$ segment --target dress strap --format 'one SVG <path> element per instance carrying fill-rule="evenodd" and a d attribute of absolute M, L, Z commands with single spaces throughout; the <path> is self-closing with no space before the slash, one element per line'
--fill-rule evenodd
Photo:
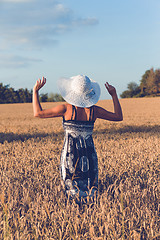
<path fill-rule="evenodd" d="M 77 116 L 77 113 L 76 109 L 74 105 L 72 105 L 72 115 L 71 120 L 73 120 L 74 113 L 75 111 L 75 116 L 74 120 L 76 120 Z"/>
<path fill-rule="evenodd" d="M 71 120 L 77 120 L 77 111 L 75 106 L 73 104 L 72 107 L 72 113 Z M 93 121 L 94 117 L 94 107 L 93 105 L 90 109 L 90 112 L 89 121 Z"/>
<path fill-rule="evenodd" d="M 94 117 L 94 106 L 93 106 L 90 108 L 90 112 L 89 121 L 93 121 Z"/>

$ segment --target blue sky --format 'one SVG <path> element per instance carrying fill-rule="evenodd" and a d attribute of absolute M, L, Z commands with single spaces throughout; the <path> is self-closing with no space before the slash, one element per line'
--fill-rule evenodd
<path fill-rule="evenodd" d="M 127 84 L 132 81 L 139 83 L 140 80 L 145 71 L 151 68 L 160 68 L 160 13 L 160 0 L 154 0 L 69 0 L 0 0 L 0 73 L 1 71 L 0 82 L 7 84 L 16 89 L 21 88 L 26 88 L 31 89 L 39 77 L 44 76 L 47 78 L 47 84 L 41 92 L 58 92 L 57 85 L 57 80 L 62 77 L 69 77 L 80 74 L 86 75 L 98 82 L 102 90 L 101 99 L 106 99 L 110 98 L 104 87 L 105 80 L 115 86 L 119 95 L 127 88 Z"/>

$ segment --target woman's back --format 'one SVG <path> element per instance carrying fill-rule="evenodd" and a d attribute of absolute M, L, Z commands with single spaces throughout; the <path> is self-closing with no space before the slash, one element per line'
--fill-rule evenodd
<path fill-rule="evenodd" d="M 65 121 L 69 120 L 80 121 L 92 121 L 96 120 L 94 118 L 94 106 L 87 108 L 83 108 L 79 107 L 69 104 L 67 104 L 66 107 L 67 108 L 66 111 L 64 115 L 64 119 Z"/>

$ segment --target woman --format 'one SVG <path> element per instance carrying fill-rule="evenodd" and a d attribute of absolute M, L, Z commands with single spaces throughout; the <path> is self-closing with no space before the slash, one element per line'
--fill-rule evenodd
<path fill-rule="evenodd" d="M 87 197 L 91 198 L 96 196 L 98 185 L 98 161 L 92 137 L 94 123 L 97 118 L 113 121 L 122 121 L 123 119 L 121 107 L 117 96 L 115 88 L 106 81 L 105 86 L 109 93 L 112 97 L 114 106 L 114 112 L 110 112 L 101 107 L 94 105 L 97 103 L 100 96 L 100 89 L 99 84 L 83 75 L 80 75 L 69 78 L 63 78 L 58 81 L 59 89 L 63 98 L 68 102 L 43 111 L 39 101 L 38 91 L 46 84 L 46 78 L 39 79 L 36 83 L 33 89 L 33 109 L 35 117 L 46 118 L 63 117 L 63 127 L 65 132 L 64 143 L 61 155 L 61 162 L 60 166 L 62 183 L 65 189 L 66 194 L 72 198 L 76 199 L 78 201 L 86 201 Z"/>

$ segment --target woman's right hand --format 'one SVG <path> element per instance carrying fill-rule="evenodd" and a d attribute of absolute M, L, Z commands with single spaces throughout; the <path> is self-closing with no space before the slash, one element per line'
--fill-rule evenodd
<path fill-rule="evenodd" d="M 43 76 L 41 81 L 41 79 L 38 79 L 33 89 L 33 90 L 38 92 L 45 84 L 46 82 L 46 78 L 44 77 Z"/>

